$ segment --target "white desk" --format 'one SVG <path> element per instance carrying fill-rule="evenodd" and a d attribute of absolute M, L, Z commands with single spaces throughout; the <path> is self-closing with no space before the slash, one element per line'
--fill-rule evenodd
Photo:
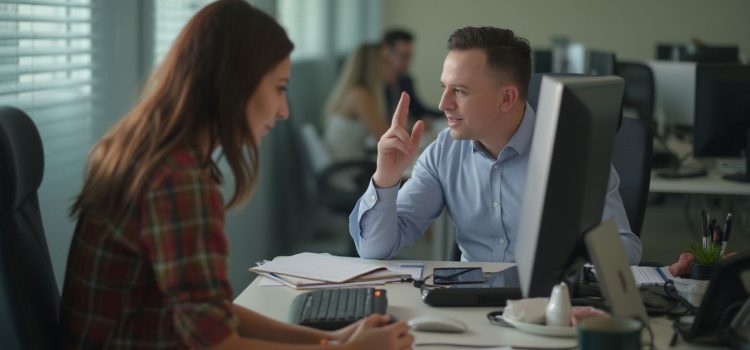
<path fill-rule="evenodd" d="M 486 317 L 487 313 L 497 309 L 492 307 L 431 307 L 421 302 L 419 290 L 406 282 L 401 284 L 389 284 L 379 288 L 386 288 L 389 304 L 388 312 L 400 320 L 407 320 L 418 315 L 435 314 L 450 316 L 463 321 L 469 326 L 469 330 L 461 334 L 452 334 L 421 332 L 414 331 L 415 345 L 419 349 L 444 349 L 457 347 L 431 346 L 427 344 L 443 343 L 467 345 L 508 346 L 531 348 L 576 348 L 576 338 L 556 338 L 531 335 L 514 329 L 491 325 Z M 284 287 L 261 287 L 257 278 L 236 298 L 234 302 L 277 320 L 288 322 L 288 313 L 292 298 L 303 292 Z M 681 339 L 674 348 L 668 346 L 672 333 L 671 321 L 661 318 L 652 320 L 651 325 L 655 333 L 657 349 L 704 349 L 686 343 Z M 440 267 L 464 265 L 481 266 L 489 272 L 502 270 L 511 265 L 500 263 L 468 263 L 428 261 L 425 265 L 424 275 L 430 274 L 433 267 Z"/>
<path fill-rule="evenodd" d="M 725 195 L 742 195 L 746 196 L 750 195 L 750 184 L 726 180 L 721 178 L 721 175 L 713 171 L 709 171 L 709 175 L 702 177 L 671 179 L 663 178 L 656 175 L 657 170 L 652 172 L 650 182 L 650 192 L 659 193 L 673 193 L 696 194 Z"/>

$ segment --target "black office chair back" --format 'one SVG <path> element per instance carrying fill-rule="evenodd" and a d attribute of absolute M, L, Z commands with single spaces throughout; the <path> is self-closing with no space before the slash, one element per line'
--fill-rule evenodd
<path fill-rule="evenodd" d="M 20 110 L 10 107 L 0 107 L 0 210 L 0 301 L 2 336 L 2 349 L 54 349 L 59 339 L 58 314 L 59 294 L 53 272 L 40 212 L 37 191 L 41 183 L 44 169 L 44 159 L 41 138 L 32 120 Z"/>
<path fill-rule="evenodd" d="M 616 75 L 621 76 L 625 81 L 625 90 L 623 100 L 623 107 L 635 110 L 639 119 L 643 120 L 650 124 L 654 122 L 655 89 L 653 72 L 649 66 L 641 63 L 627 62 L 618 62 L 616 66 Z"/>
<path fill-rule="evenodd" d="M 612 162 L 620 177 L 620 185 L 619 190 L 631 228 L 632 232 L 640 236 L 647 203 L 650 184 L 650 162 L 652 154 L 653 141 L 653 133 L 650 124 L 645 121 L 632 118 L 623 117 L 620 128 L 615 136 L 615 141 Z"/>
<path fill-rule="evenodd" d="M 651 123 L 645 120 L 640 120 L 622 117 L 615 138 L 612 163 L 620 177 L 620 192 L 632 232 L 639 236 L 641 231 L 646 207 L 650 183 L 650 166 L 653 144 L 653 131 Z M 527 97 L 527 101 L 535 110 L 537 109 L 541 80 L 544 75 L 559 76 L 571 76 L 571 74 L 533 74 L 530 81 Z M 648 72 L 652 73 L 649 67 Z"/>

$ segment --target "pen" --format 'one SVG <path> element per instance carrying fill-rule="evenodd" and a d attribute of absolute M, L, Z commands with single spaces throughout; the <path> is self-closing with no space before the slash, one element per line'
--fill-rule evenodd
<path fill-rule="evenodd" d="M 716 243 L 715 231 L 716 223 L 716 219 L 711 219 L 710 223 L 709 224 L 709 232 L 708 230 L 709 242 L 712 243 Z"/>
<path fill-rule="evenodd" d="M 719 246 L 722 244 L 722 238 L 723 234 L 722 230 L 718 224 L 714 227 L 713 239 L 713 243 Z"/>
<path fill-rule="evenodd" d="M 732 226 L 732 214 L 730 211 L 727 215 L 724 228 L 724 233 L 722 239 L 720 255 L 723 256 L 728 242 Z"/>
<path fill-rule="evenodd" d="M 703 247 L 707 249 L 708 243 L 708 217 L 705 209 L 701 209 L 701 231 Z"/>

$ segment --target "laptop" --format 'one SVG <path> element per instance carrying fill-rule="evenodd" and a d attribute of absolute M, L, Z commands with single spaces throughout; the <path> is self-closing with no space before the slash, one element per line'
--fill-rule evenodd
<path fill-rule="evenodd" d="M 615 317 L 628 318 L 635 318 L 647 324 L 649 318 L 629 265 L 624 246 L 614 221 L 609 219 L 587 233 L 584 238 L 590 258 L 595 267 L 599 284 L 602 294 L 609 304 L 612 313 Z"/>

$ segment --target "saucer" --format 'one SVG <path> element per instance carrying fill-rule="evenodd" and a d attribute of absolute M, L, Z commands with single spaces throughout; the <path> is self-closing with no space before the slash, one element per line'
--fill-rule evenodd
<path fill-rule="evenodd" d="M 554 337 L 577 337 L 576 328 L 572 326 L 565 327 L 559 326 L 551 326 L 521 322 L 516 320 L 513 320 L 507 317 L 503 316 L 503 319 L 508 323 L 520 330 L 531 334 Z"/>

